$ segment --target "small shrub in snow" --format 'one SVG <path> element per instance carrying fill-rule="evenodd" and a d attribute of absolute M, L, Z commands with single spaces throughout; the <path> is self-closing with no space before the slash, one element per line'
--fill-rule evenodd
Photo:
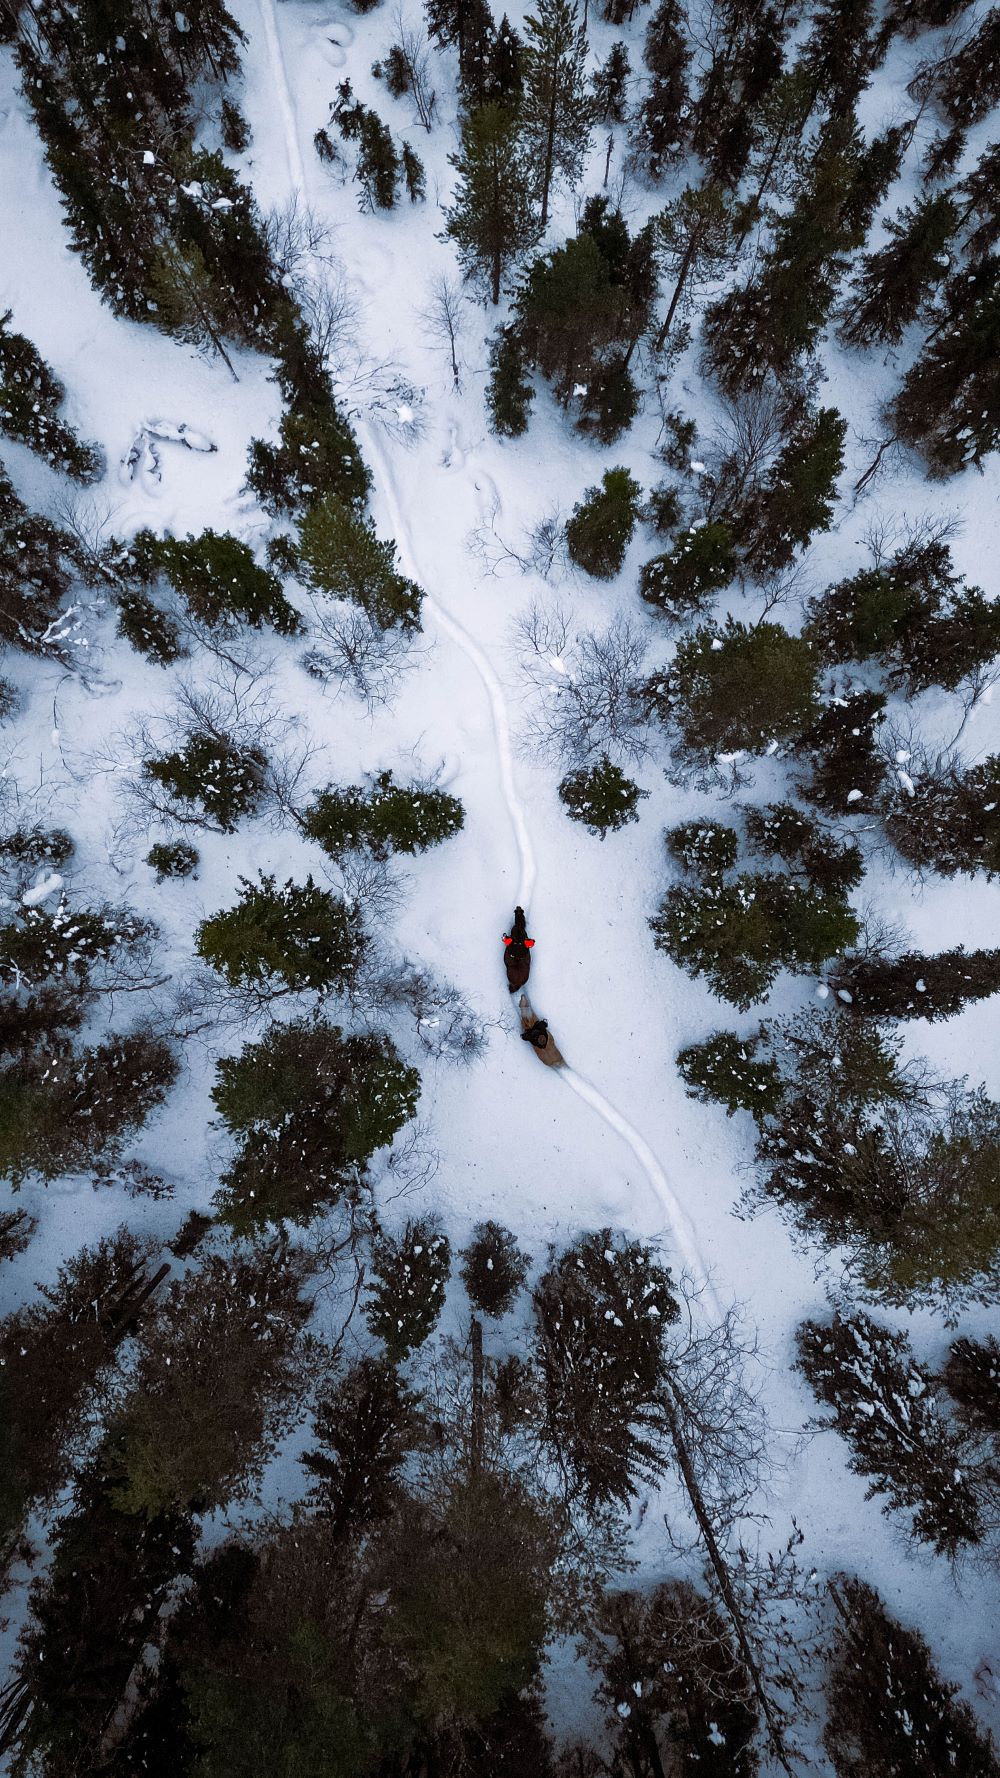
<path fill-rule="evenodd" d="M 373 1252 L 374 1282 L 365 1315 L 371 1332 L 382 1341 L 388 1358 L 394 1363 L 402 1362 L 429 1337 L 441 1312 L 450 1271 L 450 1244 L 433 1219 L 409 1220 L 400 1238 L 381 1236 Z"/>
<path fill-rule="evenodd" d="M 530 1264 L 528 1256 L 520 1252 L 512 1232 L 493 1220 L 476 1225 L 472 1239 L 462 1255 L 461 1277 L 474 1309 L 491 1317 L 499 1317 L 506 1313 L 524 1284 Z"/>
<path fill-rule="evenodd" d="M 680 491 L 676 486 L 661 484 L 650 491 L 644 508 L 640 517 L 660 535 L 668 535 L 675 531 L 681 520 L 681 500 Z"/>
<path fill-rule="evenodd" d="M 603 840 L 608 831 L 617 831 L 630 822 L 638 820 L 638 804 L 650 793 L 641 789 L 604 755 L 595 766 L 578 770 L 567 775 L 559 785 L 559 795 L 571 818 L 583 823 Z"/>
<path fill-rule="evenodd" d="M 170 879 L 187 877 L 194 872 L 199 862 L 199 853 L 195 847 L 184 841 L 154 843 L 146 857 L 146 863 L 155 870 L 158 882 Z"/>
<path fill-rule="evenodd" d="M 626 469 L 619 467 L 605 472 L 601 487 L 588 490 L 582 502 L 577 504 L 566 525 L 567 548 L 571 559 L 586 572 L 598 578 L 611 579 L 620 571 L 638 517 L 641 489 Z"/>
<path fill-rule="evenodd" d="M 872 1479 L 868 1494 L 886 1496 L 885 1510 L 912 1508 L 914 1535 L 952 1558 L 963 1545 L 979 1543 L 984 1527 L 966 1440 L 939 1413 L 929 1373 L 915 1361 L 907 1336 L 882 1326 L 856 1310 L 848 1318 L 835 1315 L 830 1323 L 803 1322 L 796 1333 L 798 1363 L 819 1399 L 833 1410 L 832 1424 L 851 1446 L 851 1469 Z"/>
<path fill-rule="evenodd" d="M 680 824 L 667 832 L 665 838 L 667 850 L 682 868 L 689 871 L 705 886 L 720 883 L 725 874 L 735 865 L 739 850 L 739 838 L 736 830 L 720 822 L 696 819 Z"/>
<path fill-rule="evenodd" d="M 460 800 L 433 786 L 404 787 L 394 783 L 391 770 L 378 773 L 367 789 L 359 786 L 326 789 L 318 794 L 302 818 L 303 830 L 337 860 L 354 849 L 365 848 L 378 858 L 387 859 L 396 851 L 412 855 L 438 844 L 458 832 L 464 824 L 464 810 Z"/>
<path fill-rule="evenodd" d="M 17 828 L 0 840 L 0 869 L 9 867 L 20 875 L 30 873 L 44 867 L 50 870 L 58 870 L 69 860 L 75 849 L 72 837 L 64 829 L 44 829 L 38 826 Z"/>
<path fill-rule="evenodd" d="M 729 583 L 735 575 L 737 563 L 731 532 L 726 521 L 710 520 L 680 534 L 672 551 L 653 558 L 640 569 L 639 591 L 645 600 L 671 616 L 682 616 L 702 610 L 713 593 Z"/>
<path fill-rule="evenodd" d="M 220 110 L 221 129 L 223 144 L 228 151 L 235 154 L 242 154 L 249 146 L 252 138 L 250 127 L 239 105 L 232 98 L 223 98 Z"/>

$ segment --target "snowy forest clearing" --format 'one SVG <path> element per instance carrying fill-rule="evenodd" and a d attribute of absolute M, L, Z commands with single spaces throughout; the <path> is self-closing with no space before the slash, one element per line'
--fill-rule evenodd
<path fill-rule="evenodd" d="M 73 649 L 7 647 L 2 669 L 23 703 L 5 729 L 6 830 L 68 830 L 72 861 L 45 855 L 3 879 L 8 910 L 122 905 L 159 931 L 122 935 L 87 1028 L 93 1042 L 142 1016 L 177 1064 L 115 1164 L 15 1171 L 10 1206 L 38 1222 L 30 1242 L 3 1260 L 3 1313 L 15 1315 L 77 1255 L 124 1225 L 148 1245 L 103 1320 L 119 1344 L 54 1488 L 30 1519 L 35 1567 L 13 1549 L 9 1620 L 8 1770 L 70 1774 L 49 1752 L 26 1758 L 17 1636 L 29 1618 L 27 1588 L 113 1411 L 133 1430 L 129 1376 L 152 1403 L 170 1398 L 134 1298 L 172 1267 L 161 1349 L 200 1320 L 195 1250 L 178 1230 L 226 1202 L 222 1234 L 274 1231 L 239 1178 L 276 1068 L 303 1075 L 274 1032 L 298 1031 L 339 1106 L 374 1089 L 372 1185 L 374 1248 L 337 1224 L 333 1202 L 290 1213 L 291 1247 L 273 1248 L 274 1323 L 301 1332 L 288 1284 L 314 1236 L 329 1268 L 299 1278 L 326 1354 L 308 1387 L 274 1372 L 274 1396 L 299 1405 L 263 1425 L 247 1482 L 190 1483 L 197 1534 L 214 1550 L 233 1526 L 275 1523 L 305 1491 L 300 1458 L 317 1436 L 316 1399 L 381 1342 L 416 1386 L 464 1403 L 464 1372 L 444 1345 L 393 1347 L 390 1279 L 411 1296 L 414 1254 L 431 1264 L 426 1326 L 471 1351 L 469 1473 L 484 1480 L 483 1327 L 467 1270 L 446 1286 L 449 1264 L 486 1220 L 509 1228 L 529 1261 L 539 1345 L 527 1299 L 486 1328 L 486 1368 L 512 1353 L 550 1364 L 561 1253 L 593 1266 L 670 1268 L 655 1314 L 676 1322 L 675 1375 L 718 1376 L 743 1352 L 728 1402 L 747 1439 L 742 1480 L 688 1476 L 683 1391 L 663 1373 L 658 1434 L 670 1461 L 644 1468 L 623 1506 L 615 1587 L 708 1586 L 738 1644 L 740 1619 L 713 1555 L 713 1524 L 749 1549 L 752 1576 L 800 1532 L 801 1593 L 789 1608 L 807 1695 L 784 1748 L 761 1680 L 760 1769 L 857 1773 L 823 1749 L 811 1599 L 826 1627 L 869 1607 L 833 1576 L 874 1586 L 892 1617 L 926 1637 L 940 1674 L 997 1733 L 995 1525 L 973 1536 L 952 1500 L 918 1543 L 904 1514 L 922 1498 L 895 1477 L 887 1509 L 865 1492 L 883 1457 L 864 1442 L 903 1377 L 898 1440 L 948 1438 L 920 1416 L 956 1343 L 997 1333 L 989 1292 L 935 1298 L 912 1254 L 911 1297 L 865 1296 L 851 1241 L 783 1214 L 795 1197 L 754 1196 L 754 1120 L 696 1085 L 707 1038 L 725 1028 L 743 1048 L 732 1073 L 767 1090 L 805 1047 L 796 1017 L 839 1017 L 845 1055 L 794 1062 L 798 1092 L 837 1071 L 890 1069 L 881 1049 L 851 1060 L 874 979 L 849 972 L 861 915 L 890 953 L 984 952 L 997 941 L 997 884 L 986 869 L 917 876 L 884 838 L 875 802 L 852 789 L 822 834 L 843 880 L 822 910 L 844 942 L 761 961 L 759 978 L 692 966 L 691 910 L 730 894 L 768 903 L 786 938 L 798 916 L 783 873 L 722 886 L 741 846 L 761 857 L 791 794 L 807 801 L 795 742 L 718 739 L 700 763 L 655 702 L 609 734 L 629 812 L 600 831 L 572 818 L 563 712 L 592 723 L 593 662 L 662 680 L 683 636 L 639 576 L 664 543 L 649 504 L 667 463 L 678 498 L 673 585 L 697 542 L 734 414 L 698 358 L 701 312 L 762 262 L 767 233 L 750 222 L 743 249 L 699 286 L 688 343 L 657 356 L 657 336 L 675 323 L 666 276 L 633 360 L 639 412 L 608 444 L 569 424 L 589 395 L 574 373 L 564 400 L 540 345 L 524 434 L 499 437 L 488 408 L 497 324 L 515 325 L 507 273 L 500 310 L 459 280 L 450 226 L 464 141 L 456 52 L 429 49 L 396 96 L 384 73 L 392 42 L 420 43 L 421 16 L 289 0 L 245 0 L 237 93 L 250 135 L 223 157 L 270 220 L 269 251 L 315 334 L 368 469 L 374 533 L 394 544 L 392 598 L 423 594 L 405 646 L 384 652 L 328 618 L 319 564 L 331 547 L 310 503 L 278 510 L 246 476 L 257 440 L 277 449 L 289 406 L 270 357 L 229 331 L 223 354 L 111 312 L 74 251 L 10 50 L 0 50 L 0 302 L 67 389 L 62 416 L 109 467 L 80 486 L 7 436 L 0 451 L 17 496 L 99 550 L 110 535 L 134 546 L 60 615 Z M 683 614 L 719 626 L 706 648 L 727 660 L 726 613 L 755 636 L 770 621 L 836 649 L 823 589 L 945 537 L 954 575 L 995 601 L 998 456 L 930 481 L 918 456 L 887 444 L 882 416 L 924 337 L 912 321 L 895 349 L 853 350 L 827 326 L 819 348 L 824 380 L 793 399 L 796 425 L 819 404 L 845 418 L 834 511 L 781 571 L 724 570 Z M 938 680 L 888 648 L 851 673 L 828 651 L 823 708 L 882 683 L 875 659 L 890 660 L 891 780 L 905 806 L 955 736 L 970 770 L 1000 750 L 989 672 Z M 622 213 L 632 241 L 695 176 L 696 156 L 678 154 L 658 182 L 629 160 L 630 125 L 610 118 L 576 172 L 553 179 L 545 251 L 584 238 L 583 201 L 596 192 Z M 609 1748 L 607 1698 L 628 1764 L 566 1767 L 649 1778 L 696 1770 L 629 1741 L 609 1668 L 600 1703 L 563 1607 L 549 1634 L 541 1695 L 556 1742 Z M 947 1082 L 1000 1094 L 996 995 L 984 990 L 944 1018 L 896 1014 L 903 1075 L 940 1111 Z M 241 725 L 246 801 L 234 814 L 152 786 L 142 763 L 223 720 Z M 424 199 L 358 205 L 357 151 L 347 130 L 329 159 L 344 82 L 423 163 Z M 906 87 L 941 35 L 894 36 L 855 101 L 867 141 L 918 110 Z M 114 626 L 140 557 L 145 589 L 199 574 L 203 606 L 172 600 L 177 656 L 142 654 Z M 533 931 L 530 1002 L 551 1023 L 566 1066 L 537 1069 L 503 978 L 500 933 L 518 903 Z M 236 946 L 288 877 L 313 897 L 281 905 L 315 929 L 293 970 L 244 972 Z M 265 617 L 220 624 L 206 602 L 251 569 L 242 556 L 199 561 L 164 543 L 230 533 L 269 573 L 252 584 Z M 927 101 L 872 212 L 866 251 L 882 246 L 881 220 L 916 202 L 937 121 Z M 617 564 L 583 570 L 586 550 L 611 548 L 611 521 L 572 529 L 584 500 L 619 470 L 637 489 Z M 650 16 L 589 17 L 589 69 L 625 42 L 638 70 Z M 423 829 L 403 845 L 377 826 L 404 782 L 421 787 Z M 997 132 L 990 108 L 963 137 L 956 179 L 969 175 Z M 233 1344 L 245 1355 L 235 1398 L 253 1401 L 254 1323 Z M 238 207 L 201 172 L 191 204 Z M 699 64 L 723 7 L 690 23 Z M 28 1003 L 33 977 L 13 957 L 4 979 Z M 131 1504 L 181 1500 L 133 1477 Z M 474 1770 L 425 1755 L 406 1774 Z M 755 449 L 783 449 L 761 406 Z M 296 475 L 320 449 L 307 414 Z M 830 1350 L 863 1385 L 850 1403 Z M 878 1327 L 908 1335 L 910 1348 L 880 1348 Z M 875 1374 L 890 1379 L 878 1408 L 863 1393 Z M 614 1242 L 602 1255 L 578 1244 L 596 1230 Z M 790 45 L 805 41 L 813 8 L 791 25 Z M 852 846 L 865 852 L 863 881 L 849 879 Z M 98 1770 L 118 1773 L 108 1729 Z M 913 992 L 948 994 L 929 969 Z M 199 127 L 216 140 L 209 92 Z M 326 946 L 326 984 L 307 946 Z M 370 553 L 359 586 L 385 573 Z M 776 202 L 794 204 L 799 165 Z M 337 804 L 334 786 L 369 787 Z"/>

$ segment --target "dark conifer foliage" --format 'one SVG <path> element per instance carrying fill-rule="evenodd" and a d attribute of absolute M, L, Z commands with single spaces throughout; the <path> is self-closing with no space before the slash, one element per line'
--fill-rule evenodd
<path fill-rule="evenodd" d="M 423 1437 L 418 1398 L 406 1385 L 395 1365 L 367 1355 L 345 1374 L 317 1406 L 313 1428 L 320 1447 L 306 1452 L 299 1461 L 314 1479 L 311 1499 L 335 1540 L 356 1535 L 388 1518 L 401 1498 L 401 1471 L 408 1453 Z"/>
<path fill-rule="evenodd" d="M 952 1343 L 941 1379 L 955 1405 L 958 1416 L 966 1426 L 995 1440 L 1000 1438 L 1000 1343 L 991 1335 L 980 1341 L 963 1336 Z"/>
<path fill-rule="evenodd" d="M 885 1511 L 912 1509 L 914 1534 L 943 1554 L 954 1557 L 962 1546 L 979 1543 L 985 1530 L 967 1441 L 943 1418 L 934 1399 L 930 1374 L 916 1362 L 908 1339 L 854 1310 L 849 1316 L 835 1315 L 830 1323 L 803 1322 L 797 1333 L 798 1363 L 819 1399 L 834 1410 L 832 1423 L 852 1447 L 851 1468 L 872 1479 L 868 1495 L 885 1495 Z"/>
<path fill-rule="evenodd" d="M 923 771 L 910 792 L 907 788 L 883 797 L 881 811 L 887 834 L 899 853 L 918 873 L 929 872 L 947 876 L 983 872 L 990 878 L 1000 873 L 1000 755 L 991 755 L 974 767 L 965 767 L 955 759 Z"/>
<path fill-rule="evenodd" d="M 520 132 L 517 112 L 509 103 L 489 102 L 464 116 L 459 152 L 449 158 L 458 175 L 453 204 L 446 214 L 446 233 L 455 245 L 465 276 L 476 281 L 496 306 L 503 286 L 513 269 L 537 241 L 541 226 L 534 197 L 534 173 Z"/>
<path fill-rule="evenodd" d="M 1000 993 L 1000 950 L 967 950 L 961 947 L 937 954 L 908 953 L 895 957 L 873 957 L 848 958 L 833 979 L 840 998 L 855 1014 L 879 1018 L 936 1020 L 956 1015 L 967 1004 Z"/>
<path fill-rule="evenodd" d="M 827 1689 L 828 1715 L 825 1742 L 839 1778 L 939 1778 L 943 1772 L 961 1772 L 969 1778 L 996 1778 L 1000 1768 L 990 1743 L 978 1727 L 973 1712 L 939 1676 L 926 1641 L 891 1617 L 875 1590 L 860 1580 L 843 1577 L 837 1581 L 835 1595 L 843 1622 Z"/>
<path fill-rule="evenodd" d="M 889 767 L 878 743 L 879 726 L 884 719 L 886 699 L 882 694 L 869 691 L 856 691 L 847 696 L 834 697 L 820 715 L 802 734 L 796 747 L 811 763 L 808 775 L 799 780 L 802 794 L 823 811 L 834 815 L 866 810 L 882 785 Z"/>
<path fill-rule="evenodd" d="M 649 90 L 641 105 L 633 136 L 633 150 L 637 158 L 652 178 L 657 179 L 682 152 L 688 138 L 690 123 L 690 103 L 687 84 L 687 73 L 691 57 L 686 38 L 684 14 L 676 0 L 663 0 L 649 21 L 644 43 L 644 61 L 650 77 Z"/>
<path fill-rule="evenodd" d="M 94 482 L 104 471 L 103 457 L 96 446 L 83 442 L 58 414 L 65 397 L 64 387 L 27 337 L 11 329 L 12 310 L 0 316 L 0 431 L 37 452 L 46 462 L 82 483 Z"/>
<path fill-rule="evenodd" d="M 1000 259 L 989 253 L 970 268 L 957 270 L 944 286 L 941 297 L 942 314 L 920 357 L 904 377 L 902 386 L 890 406 L 890 419 L 900 439 L 923 456 L 932 479 L 945 478 L 972 464 L 977 466 L 1000 441 Z"/>
<path fill-rule="evenodd" d="M 529 1267 L 529 1257 L 521 1252 L 511 1231 L 492 1220 L 476 1225 L 471 1242 L 462 1255 L 461 1277 L 474 1309 L 489 1316 L 499 1317 L 508 1311 L 523 1286 Z"/>
<path fill-rule="evenodd" d="M 866 349 L 876 342 L 898 344 L 907 326 L 925 314 L 933 296 L 949 271 L 951 260 L 949 248 L 959 224 L 959 209 L 953 196 L 948 192 L 921 196 L 913 206 L 900 210 L 895 219 L 884 223 L 891 244 L 863 258 L 844 308 L 839 334 L 848 345 Z"/>

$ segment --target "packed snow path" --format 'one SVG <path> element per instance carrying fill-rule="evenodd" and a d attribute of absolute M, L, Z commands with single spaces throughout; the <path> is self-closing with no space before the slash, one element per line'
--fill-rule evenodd
<path fill-rule="evenodd" d="M 427 590 L 428 581 L 415 557 L 409 525 L 402 510 L 392 466 L 372 426 L 364 426 L 368 456 L 376 475 L 376 493 L 384 503 L 403 572 L 424 589 L 424 608 L 472 663 L 484 686 L 489 701 L 501 788 L 519 853 L 520 873 L 517 903 L 530 909 L 536 874 L 534 853 L 525 814 L 516 789 L 509 714 L 500 680 L 483 650 L 460 622 Z M 645 1174 L 651 1190 L 666 1217 L 673 1242 L 699 1288 L 702 1305 L 708 1313 L 721 1318 L 721 1310 L 698 1245 L 693 1222 L 669 1184 L 665 1172 L 645 1139 L 601 1093 L 568 1064 L 556 1070 L 561 1079 L 628 1145 Z M 290 182 L 304 205 L 308 205 L 309 193 L 274 1 L 259 0 L 269 61 L 283 127 Z M 314 275 L 322 277 L 320 269 L 314 266 Z"/>

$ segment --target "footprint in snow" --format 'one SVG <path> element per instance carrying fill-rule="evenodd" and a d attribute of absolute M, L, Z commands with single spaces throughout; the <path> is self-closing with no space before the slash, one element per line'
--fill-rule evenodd
<path fill-rule="evenodd" d="M 340 68 L 345 64 L 346 58 L 343 49 L 329 38 L 322 38 L 319 44 L 319 52 L 328 65 L 334 68 Z"/>
<path fill-rule="evenodd" d="M 339 20 L 331 20 L 321 27 L 330 41 L 345 49 L 351 46 L 354 40 L 354 33 L 353 28 Z"/>
<path fill-rule="evenodd" d="M 458 442 L 457 428 L 453 423 L 449 428 L 449 442 L 441 458 L 441 463 L 444 468 L 453 471 L 462 469 L 465 464 L 465 453 Z"/>

